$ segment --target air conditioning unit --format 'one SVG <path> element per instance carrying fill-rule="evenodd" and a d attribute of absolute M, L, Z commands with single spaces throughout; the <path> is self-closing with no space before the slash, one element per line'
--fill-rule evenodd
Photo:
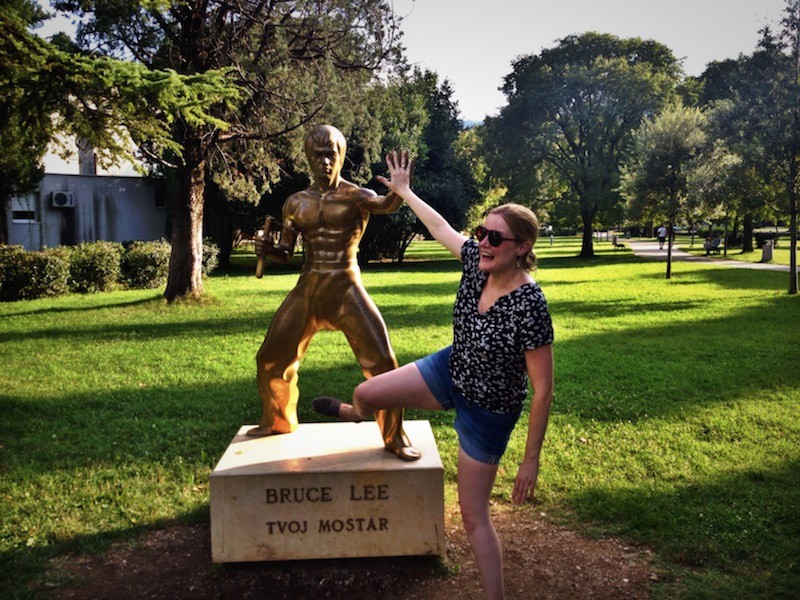
<path fill-rule="evenodd" d="M 75 206 L 75 200 L 73 195 L 71 192 L 59 191 L 53 191 L 52 194 L 52 206 L 58 208 L 70 208 Z"/>

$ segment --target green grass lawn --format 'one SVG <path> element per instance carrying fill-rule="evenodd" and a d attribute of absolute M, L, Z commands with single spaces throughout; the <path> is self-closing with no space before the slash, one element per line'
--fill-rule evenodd
<path fill-rule="evenodd" d="M 786 598 L 800 590 L 800 327 L 800 298 L 785 294 L 786 274 L 722 268 L 698 263 L 674 263 L 672 280 L 664 280 L 663 266 L 599 244 L 596 259 L 576 259 L 580 241 L 557 238 L 555 247 L 541 240 L 538 278 L 549 300 L 556 331 L 556 398 L 547 437 L 535 507 L 526 507 L 595 535 L 616 535 L 654 550 L 662 572 L 653 596 L 695 598 Z M 254 357 L 272 315 L 297 279 L 297 273 L 273 265 L 261 281 L 252 276 L 254 256 L 239 252 L 230 271 L 208 278 L 205 301 L 166 306 L 157 291 L 128 291 L 0 304 L 0 541 L 1 595 L 22 594 L 30 585 L 57 584 L 59 574 L 49 568 L 50 559 L 66 553 L 100 551 L 112 542 L 170 522 L 208 520 L 208 475 L 240 425 L 257 422 L 261 407 L 255 390 Z M 451 312 L 460 266 L 433 242 L 414 243 L 404 265 L 372 265 L 364 271 L 364 283 L 383 314 L 401 364 L 447 345 L 451 338 Z M 362 376 L 341 333 L 322 332 L 316 336 L 300 370 L 300 421 L 316 421 L 308 399 L 320 394 L 347 396 Z M 411 414 L 407 417 L 431 420 L 445 467 L 447 503 L 455 503 L 455 440 L 451 413 Z M 525 416 L 502 463 L 495 492 L 498 504 L 506 503 L 524 446 Z"/>

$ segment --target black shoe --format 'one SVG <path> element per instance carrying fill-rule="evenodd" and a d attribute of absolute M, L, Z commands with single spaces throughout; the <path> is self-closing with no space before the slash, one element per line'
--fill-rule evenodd
<path fill-rule="evenodd" d="M 323 396 L 313 399 L 312 404 L 315 411 L 328 417 L 339 418 L 339 410 L 341 405 L 341 401 L 335 398 L 327 396 Z"/>

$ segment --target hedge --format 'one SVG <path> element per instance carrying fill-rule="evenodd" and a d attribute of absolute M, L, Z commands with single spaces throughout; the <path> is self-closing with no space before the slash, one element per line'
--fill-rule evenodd
<path fill-rule="evenodd" d="M 167 241 L 163 240 L 143 242 L 139 241 L 131 243 L 127 248 L 121 262 L 122 280 L 130 288 L 150 289 L 159 287 L 165 284 L 168 276 L 168 269 L 171 246 Z"/>
<path fill-rule="evenodd" d="M 70 265 L 70 290 L 79 293 L 89 293 L 114 290 L 121 280 L 121 273 L 120 264 L 124 249 L 121 243 L 104 241 L 98 241 L 89 243 L 82 243 L 73 248 Z"/>
<path fill-rule="evenodd" d="M 42 252 L 27 252 L 20 246 L 0 246 L 0 301 L 11 301 L 21 299 L 32 299 L 63 294 L 69 291 L 70 250 L 66 248 L 49 249 Z"/>
<path fill-rule="evenodd" d="M 166 284 L 171 246 L 164 240 L 149 242 L 132 242 L 125 245 L 115 242 L 102 241 L 85 243 L 74 246 L 63 246 L 38 252 L 25 250 L 20 246 L 0 245 L 0 301 L 12 301 L 60 295 L 68 292 L 87 293 L 112 290 L 121 287 L 150 289 Z M 219 248 L 207 239 L 203 247 L 203 274 L 208 275 L 217 267 Z"/>

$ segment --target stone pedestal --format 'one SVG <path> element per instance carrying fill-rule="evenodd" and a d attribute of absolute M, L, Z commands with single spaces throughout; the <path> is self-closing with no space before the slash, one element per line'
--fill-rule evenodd
<path fill-rule="evenodd" d="M 333 558 L 416 555 L 442 555 L 444 551 L 443 469 L 429 421 L 405 421 L 404 429 L 415 447 L 421 451 L 423 458 L 414 462 L 404 462 L 385 450 L 378 426 L 374 422 L 301 424 L 295 433 L 251 439 L 244 434 L 253 426 L 243 426 L 234 438 L 210 477 L 212 559 L 214 563 Z"/>

